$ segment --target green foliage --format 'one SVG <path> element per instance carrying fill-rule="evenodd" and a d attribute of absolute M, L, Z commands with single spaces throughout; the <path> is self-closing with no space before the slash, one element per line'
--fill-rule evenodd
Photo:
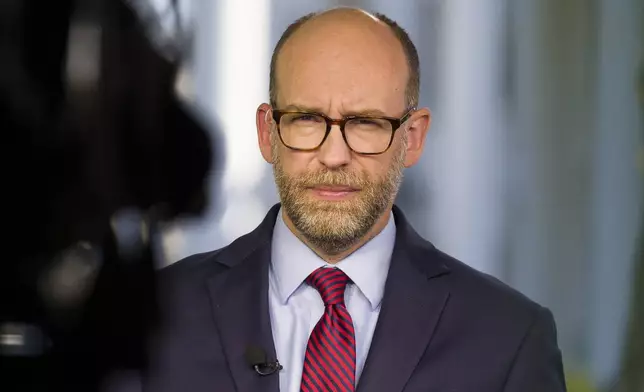
<path fill-rule="evenodd" d="M 598 392 L 598 389 L 594 387 L 592 382 L 590 378 L 587 374 L 579 372 L 571 372 L 566 375 L 566 379 L 568 392 Z"/>

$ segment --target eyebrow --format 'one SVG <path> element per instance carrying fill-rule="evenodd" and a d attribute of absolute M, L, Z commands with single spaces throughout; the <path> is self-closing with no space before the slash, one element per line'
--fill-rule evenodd
<path fill-rule="evenodd" d="M 341 113 L 344 116 L 350 116 L 367 117 L 371 116 L 384 117 L 391 117 L 379 109 L 364 109 L 362 110 L 354 110 Z M 316 107 L 312 107 L 304 105 L 296 104 L 290 104 L 285 107 L 285 110 L 302 111 L 302 112 L 317 113 L 326 114 L 322 108 Z"/>

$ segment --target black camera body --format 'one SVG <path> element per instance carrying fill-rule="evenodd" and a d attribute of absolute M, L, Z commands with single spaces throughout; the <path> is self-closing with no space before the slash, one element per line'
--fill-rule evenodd
<path fill-rule="evenodd" d="M 207 176 L 221 155 L 216 152 L 216 133 L 184 105 L 176 94 L 175 84 L 182 56 L 180 47 L 161 47 L 153 36 L 155 17 L 144 18 L 125 0 L 5 0 L 0 7 L 0 121 L 2 127 L 3 215 L 5 227 L 4 256 L 0 261 L 0 391 L 98 390 L 105 376 L 122 369 L 144 370 L 146 363 L 146 340 L 156 324 L 154 273 L 160 226 L 184 215 L 199 215 L 207 206 Z"/>

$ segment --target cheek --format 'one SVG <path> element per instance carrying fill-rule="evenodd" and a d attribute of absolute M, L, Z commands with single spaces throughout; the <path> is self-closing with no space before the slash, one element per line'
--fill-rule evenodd
<path fill-rule="evenodd" d="M 390 166 L 392 157 L 388 153 L 385 157 L 383 153 L 383 155 L 375 157 L 359 157 L 363 159 L 356 159 L 355 170 L 362 173 L 367 176 L 371 180 L 376 180 L 381 179 L 386 176 Z"/>
<path fill-rule="evenodd" d="M 283 146 L 279 146 L 273 150 L 277 155 L 280 166 L 284 173 L 290 176 L 297 176 L 307 172 L 311 171 L 312 163 L 314 156 L 313 154 L 305 152 L 295 152 Z"/>

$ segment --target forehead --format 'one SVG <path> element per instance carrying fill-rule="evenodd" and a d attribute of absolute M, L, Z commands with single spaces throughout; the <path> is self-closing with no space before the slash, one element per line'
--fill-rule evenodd
<path fill-rule="evenodd" d="M 280 105 L 299 104 L 323 108 L 331 108 L 338 104 L 347 110 L 378 109 L 385 111 L 396 112 L 404 109 L 405 91 L 408 78 L 408 68 L 402 46 L 387 26 L 381 25 L 366 27 L 356 24 L 338 24 L 329 23 L 321 26 L 304 26 L 284 45 L 278 59 L 276 72 Z"/>

